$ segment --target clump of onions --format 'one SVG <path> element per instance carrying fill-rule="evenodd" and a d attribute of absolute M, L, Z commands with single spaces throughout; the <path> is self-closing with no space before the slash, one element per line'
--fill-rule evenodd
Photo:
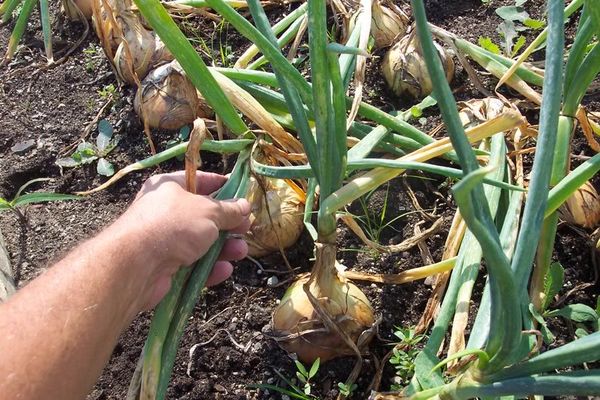
<path fill-rule="evenodd" d="M 194 86 L 176 60 L 153 69 L 144 79 L 134 99 L 134 107 L 138 115 L 150 128 L 171 129 L 175 130 L 194 121 L 198 117 L 206 118 L 211 116 L 211 110 L 202 97 L 199 96 Z"/>
<path fill-rule="evenodd" d="M 427 68 L 417 36 L 413 32 L 399 40 L 385 55 L 382 66 L 382 71 L 387 83 L 394 93 L 399 96 L 407 94 L 415 98 L 422 98 L 430 94 L 433 88 L 433 83 L 428 73 Z M 454 74 L 454 62 L 443 47 L 434 42 L 444 68 L 448 82 L 452 81 Z"/>
<path fill-rule="evenodd" d="M 246 198 L 252 204 L 252 210 L 250 218 L 251 226 L 245 237 L 249 250 L 249 255 L 253 257 L 261 257 L 279 250 L 292 246 L 299 238 L 303 230 L 304 199 L 284 180 L 267 178 L 261 180 L 261 184 L 253 177 L 250 182 Z"/>
<path fill-rule="evenodd" d="M 156 36 L 155 32 L 145 28 L 139 16 L 132 10 L 130 1 L 124 0 L 111 0 L 103 3 L 94 14 L 93 22 L 106 54 L 112 62 L 120 78 L 125 82 L 131 84 L 136 83 L 135 74 L 139 80 L 143 79 L 150 70 L 163 63 L 173 60 L 173 57 L 160 39 Z M 117 33 L 122 31 L 122 35 Z"/>
<path fill-rule="evenodd" d="M 375 0 L 372 5 L 372 13 L 371 34 L 374 39 L 375 47 L 380 48 L 384 48 L 392 45 L 396 39 L 405 35 L 409 24 L 409 18 L 398 6 L 392 3 L 389 7 L 385 5 L 379 0 Z"/>
<path fill-rule="evenodd" d="M 92 0 L 61 0 L 62 8 L 64 12 L 68 18 L 75 21 L 80 19 L 80 16 L 77 10 L 77 8 L 81 11 L 82 15 L 87 19 L 91 18 L 93 13 L 93 9 Z"/>
<path fill-rule="evenodd" d="M 586 228 L 594 228 L 598 226 L 600 222 L 600 196 L 594 187 L 588 181 L 574 192 L 558 210 L 560 218 L 567 222 Z"/>
<path fill-rule="evenodd" d="M 280 346 L 290 353 L 295 353 L 302 362 L 311 363 L 318 358 L 323 362 L 339 356 L 354 355 L 355 353 L 343 338 L 324 321 L 314 307 L 303 287 L 313 278 L 308 287 L 311 294 L 339 329 L 362 350 L 368 343 L 370 335 L 361 337 L 362 333 L 371 328 L 375 320 L 372 306 L 362 291 L 352 283 L 339 275 L 337 268 L 341 267 L 335 260 L 335 245 L 316 243 L 316 261 L 310 276 L 302 276 L 288 289 L 272 316 L 272 327 L 273 333 Z"/>

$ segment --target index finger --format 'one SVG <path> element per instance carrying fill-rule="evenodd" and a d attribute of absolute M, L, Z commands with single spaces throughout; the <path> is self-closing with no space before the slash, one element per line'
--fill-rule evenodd
<path fill-rule="evenodd" d="M 200 171 L 196 171 L 196 178 L 197 194 L 204 195 L 208 195 L 218 190 L 227 181 L 227 177 L 219 174 Z M 165 180 L 174 181 L 184 188 L 185 188 L 185 171 L 179 171 L 161 175 L 160 179 Z"/>

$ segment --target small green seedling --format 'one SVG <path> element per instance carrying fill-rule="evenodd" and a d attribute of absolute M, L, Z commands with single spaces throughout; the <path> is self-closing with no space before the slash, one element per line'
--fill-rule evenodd
<path fill-rule="evenodd" d="M 307 371 L 303 364 L 297 360 L 295 362 L 297 370 L 296 375 L 300 382 L 304 385 L 303 390 L 306 395 L 311 395 L 311 384 L 310 380 L 315 376 L 319 369 L 320 365 L 320 358 L 317 358 L 313 363 L 309 371 Z"/>
<path fill-rule="evenodd" d="M 559 292 L 563 286 L 564 280 L 564 269 L 560 263 L 556 262 L 551 264 L 544 278 L 544 297 L 541 306 L 541 311 L 538 313 L 530 303 L 530 312 L 534 318 L 539 324 L 539 328 L 543 339 L 546 344 L 550 344 L 555 341 L 555 337 L 550 331 L 547 326 L 546 319 L 554 317 L 561 317 L 570 323 L 574 323 L 576 329 L 575 336 L 579 338 L 590 334 L 599 330 L 600 303 L 597 302 L 596 309 L 584 304 L 573 304 L 567 305 L 559 309 L 548 310 L 554 298 Z"/>
<path fill-rule="evenodd" d="M 92 73 L 96 69 L 97 65 L 97 59 L 98 51 L 95 45 L 91 43 L 88 47 L 83 50 L 84 55 L 85 59 L 85 68 L 87 72 Z"/>
<path fill-rule="evenodd" d="M 358 199 L 364 215 L 354 216 L 361 226 L 368 238 L 373 242 L 380 243 L 382 232 L 387 228 L 394 230 L 393 223 L 402 218 L 408 215 L 408 213 L 401 214 L 387 221 L 387 214 L 389 202 L 389 182 L 386 187 L 385 195 L 381 211 L 378 213 L 373 212 L 369 204 L 369 202 L 375 191 L 372 191 Z"/>
<path fill-rule="evenodd" d="M 119 97 L 119 93 L 116 88 L 114 84 L 113 85 L 112 83 L 105 86 L 101 89 L 98 92 L 98 93 L 102 99 L 106 101 L 107 100 L 112 99 L 110 100 L 115 100 Z"/>
<path fill-rule="evenodd" d="M 393 354 L 389 362 L 395 367 L 397 376 L 400 380 L 400 385 L 392 385 L 391 390 L 400 390 L 401 387 L 409 383 L 413 376 L 415 371 L 415 360 L 420 351 L 420 349 L 416 346 L 426 337 L 421 334 L 417 335 L 414 328 L 406 328 L 396 327 L 394 334 L 401 342 L 396 343 L 394 349 L 392 350 Z"/>
<path fill-rule="evenodd" d="M 19 208 L 27 204 L 57 201 L 81 199 L 81 196 L 48 192 L 38 192 L 22 194 L 30 186 L 39 182 L 43 182 L 51 180 L 50 178 L 37 178 L 27 182 L 19 188 L 15 196 L 11 201 L 0 197 L 0 211 L 12 211 L 23 221 L 25 217 Z"/>
<path fill-rule="evenodd" d="M 253 388 L 274 391 L 295 399 L 306 400 L 316 400 L 317 398 L 311 394 L 311 385 L 310 381 L 316 374 L 320 366 L 320 359 L 317 358 L 308 372 L 302 363 L 296 360 L 295 363 L 297 369 L 296 374 L 299 382 L 303 384 L 303 386 L 298 385 L 293 382 L 293 379 L 288 378 L 276 369 L 273 370 L 290 389 L 287 389 L 276 385 L 268 384 L 256 384 L 248 385 L 248 388 Z"/>
<path fill-rule="evenodd" d="M 184 142 L 188 140 L 191 131 L 190 127 L 186 125 L 181 128 L 180 129 L 176 138 L 169 140 L 166 145 L 167 149 L 171 148 Z M 176 157 L 179 161 L 181 161 L 185 158 L 185 154 L 181 154 Z"/>
<path fill-rule="evenodd" d="M 357 387 L 357 385 L 355 384 L 348 385 L 342 382 L 339 382 L 338 385 L 339 391 L 340 389 L 340 394 L 345 397 L 350 397 Z"/>
<path fill-rule="evenodd" d="M 79 144 L 75 152 L 70 157 L 58 159 L 56 163 L 59 167 L 69 168 L 78 167 L 87 164 L 89 164 L 97 160 L 97 173 L 104 176 L 112 176 L 114 173 L 114 166 L 104 158 L 118 145 L 118 139 L 113 138 L 113 128 L 107 120 L 101 120 L 98 124 L 98 134 L 95 145 L 85 141 Z"/>
<path fill-rule="evenodd" d="M 522 49 L 526 42 L 526 37 L 520 33 L 533 29 L 534 30 L 543 29 L 546 25 L 544 21 L 532 19 L 523 6 L 527 0 L 517 0 L 514 5 L 500 7 L 496 9 L 496 13 L 503 21 L 497 26 L 497 32 L 503 40 L 501 44 L 505 55 L 512 58 Z M 482 36 L 478 40 L 479 46 L 495 54 L 501 54 L 500 48 L 490 37 Z"/>

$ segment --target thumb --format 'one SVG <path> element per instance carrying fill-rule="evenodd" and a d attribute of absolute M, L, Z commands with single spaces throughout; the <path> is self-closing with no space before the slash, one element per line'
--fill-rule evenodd
<path fill-rule="evenodd" d="M 230 230 L 237 227 L 245 221 L 250 214 L 251 210 L 250 203 L 245 199 L 236 199 L 238 200 L 222 201 L 220 203 L 220 211 L 216 217 L 215 222 L 220 230 Z"/>

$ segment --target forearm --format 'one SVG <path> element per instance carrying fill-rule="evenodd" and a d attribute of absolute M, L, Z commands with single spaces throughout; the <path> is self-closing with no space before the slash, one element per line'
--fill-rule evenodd
<path fill-rule="evenodd" d="M 181 266 L 191 264 L 204 255 L 222 231 L 243 234 L 250 226 L 250 205 L 245 201 L 219 202 L 206 196 L 219 188 L 226 180 L 220 175 L 201 173 L 197 176 L 200 195 L 191 194 L 183 189 L 183 173 L 155 176 L 147 181 L 131 206 L 117 221 L 95 238 L 81 245 L 44 274 L 33 281 L 0 307 L 0 398 L 25 400 L 36 399 L 83 399 L 90 390 L 108 360 L 120 334 L 139 311 L 154 307 L 169 290 L 172 277 Z M 245 258 L 247 247 L 240 239 L 229 239 L 224 246 L 209 282 L 215 284 L 227 278 L 233 269 L 229 261 Z"/>
<path fill-rule="evenodd" d="M 82 399 L 90 390 L 108 360 L 121 332 L 135 316 L 140 307 L 139 295 L 146 284 L 143 274 L 143 255 L 130 245 L 131 241 L 117 223 L 95 238 L 81 245 L 41 276 L 25 287 L 6 303 L 0 305 L 0 347 L 2 354 L 0 365 L 0 393 L 7 398 L 34 399 L 46 398 L 59 399 Z"/>

